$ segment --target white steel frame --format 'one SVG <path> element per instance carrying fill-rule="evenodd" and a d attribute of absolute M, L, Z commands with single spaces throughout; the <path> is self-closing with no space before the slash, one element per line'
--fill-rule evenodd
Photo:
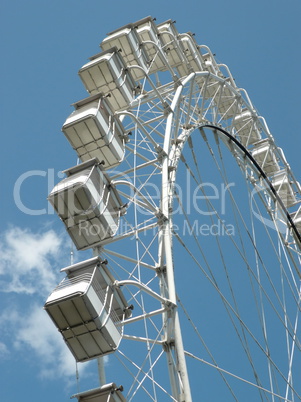
<path fill-rule="evenodd" d="M 286 225 L 286 232 L 279 231 L 279 235 L 289 254 L 296 255 L 300 265 L 300 251 L 301 237 L 293 218 L 294 214 L 286 208 L 283 201 L 273 186 L 271 178 L 252 156 L 252 148 L 242 145 L 239 139 L 239 132 L 235 128 L 234 118 L 243 110 L 248 110 L 260 128 L 263 138 L 269 139 L 280 167 L 285 170 L 289 182 L 296 197 L 296 204 L 301 201 L 300 186 L 294 176 L 282 150 L 277 147 L 264 119 L 258 115 L 251 102 L 246 91 L 235 86 L 233 78 L 227 66 L 217 64 L 209 48 L 200 45 L 200 59 L 202 59 L 202 51 L 207 51 L 211 59 L 211 65 L 200 72 L 191 72 L 187 77 L 178 77 L 176 69 L 172 68 L 166 59 L 166 70 L 171 72 L 173 82 L 156 87 L 146 71 L 140 66 L 128 66 L 129 71 L 137 69 L 142 70 L 145 77 L 143 84 L 144 92 L 135 99 L 127 109 L 116 111 L 116 115 L 133 130 L 139 130 L 144 137 L 145 153 L 135 146 L 126 145 L 126 150 L 144 162 L 139 165 L 131 166 L 121 172 L 112 175 L 112 181 L 123 197 L 127 198 L 130 203 L 149 211 L 153 217 L 145 222 L 112 238 L 102 241 L 94 250 L 94 255 L 106 253 L 114 257 L 118 257 L 156 273 L 159 281 L 160 292 L 153 291 L 148 285 L 131 279 L 116 280 L 115 286 L 135 286 L 161 303 L 160 308 L 139 315 L 124 321 L 121 325 L 126 325 L 158 315 L 162 315 L 163 329 L 160 340 L 124 334 L 124 338 L 161 345 L 166 353 L 173 401 L 191 402 L 192 399 L 177 306 L 176 281 L 174 275 L 173 248 L 172 211 L 177 170 L 184 146 L 194 131 L 200 130 L 205 140 L 204 129 L 209 129 L 226 143 L 246 178 L 252 182 L 255 188 L 259 189 L 261 198 L 277 227 L 279 222 Z M 137 235 L 158 226 L 158 259 L 156 264 L 151 264 L 106 248 L 111 244 L 123 239 Z M 149 201 L 143 189 L 143 184 L 139 187 L 135 181 L 131 183 L 122 177 L 152 167 L 161 175 L 161 198 L 158 206 Z M 165 57 L 164 44 L 161 49 L 158 43 L 153 43 L 161 58 Z M 118 187 L 126 185 L 132 194 L 121 191 Z M 299 265 L 295 264 L 296 276 L 300 278 Z M 171 33 L 167 32 L 172 41 L 178 42 L 178 38 L 173 37 Z M 148 109 L 153 112 L 153 118 L 148 118 Z M 224 68 L 227 76 L 220 74 L 220 68 Z M 104 371 L 99 360 L 100 373 Z M 104 374 L 101 374 L 101 382 L 104 382 Z"/>

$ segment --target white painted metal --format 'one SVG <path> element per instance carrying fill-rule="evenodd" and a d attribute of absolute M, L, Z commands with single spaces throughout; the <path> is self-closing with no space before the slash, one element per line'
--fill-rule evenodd
<path fill-rule="evenodd" d="M 112 32 L 101 42 L 100 47 L 105 51 L 115 46 L 118 50 L 122 49 L 122 56 L 127 66 L 140 65 L 145 72 L 148 72 L 148 67 L 150 63 L 146 52 L 142 45 L 141 41 L 137 32 L 133 24 L 128 24 L 128 25 Z M 132 74 L 136 81 L 144 78 L 144 74 L 139 70 L 132 70 Z"/>
<path fill-rule="evenodd" d="M 280 171 L 272 177 L 272 182 L 273 186 L 284 204 L 286 208 L 288 208 L 292 206 L 296 203 L 297 200 L 294 191 L 290 182 L 286 171 Z"/>
<path fill-rule="evenodd" d="M 92 159 L 65 171 L 67 178 L 56 185 L 49 195 L 48 199 L 63 222 L 71 238 L 78 249 L 81 250 L 97 246 L 103 240 L 114 236 L 118 229 L 119 221 L 122 211 L 122 202 L 114 186 L 112 185 L 108 176 L 103 170 L 96 159 Z"/>
<path fill-rule="evenodd" d="M 211 51 L 207 46 L 201 44 L 200 49 L 205 65 L 205 69 L 207 70 L 214 75 L 221 77 L 223 77 L 223 76 L 217 63 L 214 56 Z"/>
<path fill-rule="evenodd" d="M 111 383 L 102 386 L 102 387 L 83 392 L 72 396 L 71 398 L 77 398 L 78 402 L 125 402 L 126 400 L 122 394 L 122 387 L 117 387 L 115 383 Z"/>
<path fill-rule="evenodd" d="M 159 32 L 155 23 L 152 17 L 147 17 L 138 21 L 133 24 L 139 36 L 140 40 L 147 55 L 149 62 L 149 67 L 148 72 L 152 73 L 160 71 L 166 71 L 167 67 L 166 63 L 167 61 L 161 49 L 159 37 Z"/>
<path fill-rule="evenodd" d="M 252 155 L 261 168 L 263 169 L 265 173 L 269 176 L 279 171 L 279 164 L 277 160 L 277 158 L 274 152 L 270 139 L 263 139 L 255 144 L 252 153 Z"/>
<path fill-rule="evenodd" d="M 125 285 L 130 285 L 135 286 L 141 289 L 145 292 L 152 296 L 153 298 L 158 300 L 159 301 L 164 305 L 172 305 L 173 303 L 172 301 L 165 298 L 155 292 L 150 288 L 144 284 L 142 284 L 136 281 L 130 280 L 125 280 L 121 281 L 116 281 L 116 286 L 119 287 Z M 176 305 L 175 303 L 174 306 Z"/>
<path fill-rule="evenodd" d="M 97 94 L 100 92 L 109 96 L 109 100 L 114 110 L 119 110 L 125 108 L 133 100 L 136 83 L 135 83 L 132 74 L 126 69 L 126 65 L 117 48 L 113 47 L 113 48 L 110 47 L 104 52 L 98 54 L 90 58 L 90 62 L 86 63 L 79 71 L 79 75 L 87 91 L 92 95 Z"/>
<path fill-rule="evenodd" d="M 97 257 L 62 269 L 67 275 L 67 276 L 54 290 L 48 298 L 44 307 L 61 333 L 67 345 L 77 361 L 81 362 L 95 358 L 115 351 L 121 340 L 122 335 L 121 330 L 116 324 L 129 315 L 126 302 L 120 290 L 113 288 L 114 279 L 104 263 L 101 263 L 100 259 Z"/>
<path fill-rule="evenodd" d="M 117 116 L 115 116 L 106 98 L 98 94 L 74 104 L 75 110 L 67 119 L 63 125 L 62 130 L 73 148 L 77 153 L 79 159 L 84 162 L 95 157 L 104 162 L 104 168 L 109 169 L 118 166 L 124 157 L 125 147 L 125 133 L 122 124 Z"/>
<path fill-rule="evenodd" d="M 297 228 L 300 233 L 301 233 L 301 209 L 299 206 L 299 208 L 296 212 L 292 214 L 292 217 L 293 221 Z"/>
<path fill-rule="evenodd" d="M 241 101 L 240 97 L 237 97 L 230 88 L 227 84 L 230 80 L 228 77 L 225 81 L 224 85 L 220 88 L 220 93 L 218 94 L 217 107 L 222 119 L 226 120 L 233 117 L 241 112 Z"/>
<path fill-rule="evenodd" d="M 292 220 L 296 228 L 300 235 L 301 235 L 301 206 L 296 210 L 298 211 L 293 212 L 291 215 Z M 295 240 L 295 241 L 299 246 L 301 249 L 301 242 L 297 235 L 296 235 L 295 231 L 292 231 L 292 234 Z"/>
<path fill-rule="evenodd" d="M 173 188 L 170 182 L 169 169 L 169 156 L 171 141 L 171 136 L 172 124 L 174 116 L 174 111 L 180 100 L 182 85 L 176 92 L 171 107 L 172 112 L 168 115 L 167 120 L 163 149 L 166 155 L 162 162 L 162 202 L 161 206 L 163 215 L 168 218 L 163 223 L 160 229 L 162 233 L 163 248 L 162 249 L 166 266 L 166 279 L 169 298 L 175 305 L 177 303 L 172 252 L 172 241 L 171 222 L 172 216 L 170 213 L 170 207 L 172 206 L 173 192 Z M 174 339 L 177 368 L 180 374 L 180 383 L 177 381 L 176 374 L 173 370 L 171 365 L 169 364 L 172 389 L 173 396 L 180 401 L 191 402 L 192 400 L 189 381 L 184 352 L 179 319 L 177 310 L 175 310 L 171 329 L 167 328 L 166 332 L 167 338 L 167 348 L 166 350 L 168 363 L 172 360 L 172 348 L 170 348 L 171 338 L 172 335 Z"/>
<path fill-rule="evenodd" d="M 157 26 L 159 32 L 159 36 L 161 41 L 163 50 L 166 54 L 167 59 L 170 66 L 176 69 L 180 77 L 184 77 L 185 75 L 189 74 L 189 65 L 185 55 L 182 50 L 180 43 L 178 39 L 179 34 L 172 20 L 167 20 L 166 22 L 162 23 Z"/>
<path fill-rule="evenodd" d="M 249 109 L 243 109 L 242 112 L 234 116 L 233 125 L 242 144 L 247 147 L 261 140 L 261 136 L 260 131 L 258 125 L 258 119 Z"/>
<path fill-rule="evenodd" d="M 161 303 L 161 308 L 149 311 L 145 308 L 143 295 L 139 300 L 132 293 L 132 298 L 141 309 L 141 313 L 129 320 L 127 328 L 136 323 L 154 319 L 162 313 L 162 328 L 159 332 L 160 337 L 155 339 L 146 332 L 145 336 L 125 334 L 124 339 L 147 343 L 147 351 L 152 351 L 152 345 L 163 345 L 167 359 L 172 399 L 181 402 L 188 402 L 192 400 L 178 311 L 173 256 L 173 226 L 172 217 L 175 183 L 178 165 L 186 142 L 193 148 L 190 136 L 193 131 L 208 127 L 214 130 L 215 140 L 224 142 L 232 153 L 247 179 L 258 189 L 263 189 L 262 199 L 274 222 L 281 216 L 281 223 L 286 226 L 288 242 L 279 234 L 285 245 L 289 244 L 297 253 L 300 242 L 287 219 L 285 207 L 289 208 L 300 201 L 300 186 L 296 182 L 281 150 L 277 148 L 264 120 L 259 118 L 245 91 L 237 88 L 228 67 L 217 63 L 210 49 L 205 46 L 198 46 L 190 34 L 180 35 L 171 20 L 156 26 L 152 18 L 148 17 L 110 33 L 100 45 L 105 52 L 95 56 L 80 71 L 81 78 L 90 94 L 98 94 L 95 98 L 90 97 L 91 103 L 76 103 L 76 111 L 66 121 L 64 130 L 81 123 L 83 119 L 89 119 L 89 134 L 84 130 L 76 133 L 76 140 L 71 140 L 72 133 L 68 132 L 68 139 L 79 154 L 76 142 L 84 140 L 85 147 L 95 146 L 94 136 L 99 136 L 105 144 L 102 151 L 105 160 L 111 152 L 116 156 L 110 167 L 120 163 L 119 153 L 124 132 L 125 120 L 135 133 L 134 140 L 126 146 L 128 157 L 125 171 L 114 174 L 114 181 L 97 165 L 88 161 L 78 167 L 69 169 L 65 180 L 58 184 L 49 197 L 79 250 L 97 246 L 95 253 L 103 254 L 107 245 L 132 238 L 131 248 L 137 250 L 132 256 L 120 250 L 108 250 L 108 254 L 122 259 L 132 267 L 128 271 L 128 277 L 115 282 L 108 269 L 107 275 L 120 305 L 123 306 L 118 313 L 119 322 L 111 326 L 107 320 L 107 336 L 113 334 L 111 341 L 112 350 L 116 349 L 120 340 L 114 330 L 123 328 L 121 317 L 126 307 L 118 286 L 136 286 L 139 292 Z M 125 196 L 134 207 L 134 212 L 128 218 L 131 222 L 130 226 L 115 238 L 122 209 L 120 195 Z M 84 238 L 79 235 L 78 220 L 82 215 L 90 229 L 100 222 L 103 228 L 101 235 Z M 160 179 L 160 203 L 154 201 L 146 188 L 156 174 Z M 113 106 L 105 110 L 109 116 L 101 112 L 95 102 L 97 97 L 102 98 L 101 91 L 110 96 L 103 103 Z M 142 270 L 157 274 L 159 290 L 153 290 L 154 276 L 145 283 L 142 279 Z M 100 400 L 102 393 L 76 395 L 80 401 Z M 300 208 L 290 216 L 297 229 L 301 230 Z M 142 256 L 151 254 L 150 249 L 157 235 L 157 256 L 144 260 Z M 150 378 L 155 365 L 148 353 L 150 368 L 137 387 L 137 391 L 146 378 Z M 249 153 L 244 147 L 250 147 L 251 155 L 271 182 L 265 179 L 265 184 Z M 50 297 L 49 303 L 66 298 L 63 290 L 58 288 L 57 294 Z M 113 183 L 119 186 L 126 184 L 132 192 L 131 196 L 117 191 Z M 149 244 L 144 243 L 144 236 L 154 229 L 158 231 Z M 159 75 L 162 71 L 165 78 L 170 73 L 171 83 L 161 86 Z M 141 94 L 136 90 L 134 81 L 146 78 Z M 85 283 L 73 283 L 70 277 L 73 286 L 80 292 L 85 293 Z M 124 181 L 122 174 L 129 174 L 132 181 Z M 272 189 L 280 197 L 282 204 L 278 204 Z M 156 86 L 150 75 L 156 73 Z M 143 254 L 139 253 L 139 244 L 142 244 Z M 118 310 L 118 306 L 113 304 L 113 310 Z M 158 384 L 153 380 L 154 390 Z M 206 143 L 206 134 L 201 133 Z M 155 391 L 153 400 L 158 400 Z M 64 200 L 69 197 L 73 203 Z M 109 141 L 115 136 L 117 141 Z"/>
<path fill-rule="evenodd" d="M 193 36 L 189 31 L 188 33 L 179 35 L 180 44 L 182 45 L 182 48 L 190 67 L 190 72 L 195 71 L 193 72 L 203 71 L 205 66 L 204 65 L 204 61 L 200 52 L 197 44 Z"/>

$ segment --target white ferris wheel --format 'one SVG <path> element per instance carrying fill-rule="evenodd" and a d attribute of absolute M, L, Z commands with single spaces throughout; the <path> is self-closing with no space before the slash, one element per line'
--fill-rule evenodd
<path fill-rule="evenodd" d="M 78 250 L 92 249 L 91 259 L 62 268 L 67 276 L 53 291 L 46 301 L 45 307 L 77 362 L 98 359 L 100 388 L 80 391 L 73 397 L 82 402 L 119 401 L 296 401 L 301 399 L 300 306 L 301 188 L 294 176 L 282 150 L 276 144 L 263 117 L 258 114 L 245 90 L 237 87 L 227 65 L 218 63 L 208 46 L 197 44 L 191 33 L 179 34 L 172 20 L 157 24 L 150 16 L 109 33 L 100 44 L 101 51 L 79 70 L 79 75 L 89 94 L 87 98 L 74 104 L 75 111 L 67 118 L 62 130 L 78 157 L 80 163 L 65 171 L 66 176 L 50 193 L 49 198 Z"/>

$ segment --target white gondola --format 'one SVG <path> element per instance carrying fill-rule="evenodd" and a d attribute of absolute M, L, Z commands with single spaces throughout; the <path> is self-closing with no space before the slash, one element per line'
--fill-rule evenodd
<path fill-rule="evenodd" d="M 105 264 L 97 257 L 76 264 L 60 270 L 66 273 L 66 278 L 55 288 L 46 301 L 44 308 L 47 312 L 62 335 L 71 352 L 77 361 L 81 362 L 114 352 L 117 348 L 122 338 L 122 332 L 120 322 L 132 314 L 120 289 L 113 286 L 115 280 Z"/>
<path fill-rule="evenodd" d="M 260 141 L 261 137 L 260 131 L 257 122 L 257 118 L 247 109 L 243 109 L 241 113 L 236 115 L 233 120 L 233 126 L 236 131 L 241 143 L 246 147 L 250 146 L 259 141 Z"/>
<path fill-rule="evenodd" d="M 199 85 L 201 89 L 203 98 L 207 100 L 207 99 L 212 98 L 215 103 L 218 101 L 218 97 L 220 93 L 222 86 L 222 82 L 210 74 L 198 77 L 197 78 L 196 80 Z"/>
<path fill-rule="evenodd" d="M 276 156 L 270 142 L 268 138 L 266 138 L 254 144 L 254 149 L 253 147 L 252 155 L 255 160 L 262 169 L 266 175 L 270 176 L 270 175 L 279 171 L 280 169 Z"/>
<path fill-rule="evenodd" d="M 226 120 L 233 117 L 237 114 L 241 113 L 242 108 L 241 107 L 240 98 L 230 89 L 226 83 L 230 83 L 230 79 L 228 77 L 222 85 L 219 92 L 220 92 L 217 96 L 215 100 L 217 107 L 221 117 L 221 119 Z"/>
<path fill-rule="evenodd" d="M 277 193 L 282 201 L 285 207 L 288 208 L 294 205 L 297 201 L 292 185 L 289 180 L 287 173 L 287 172 L 282 170 L 276 174 L 272 177 L 272 184 Z"/>
<path fill-rule="evenodd" d="M 202 56 L 200 52 L 197 44 L 194 38 L 193 37 L 192 33 L 188 32 L 189 33 L 181 34 L 179 36 L 180 43 L 182 46 L 182 48 L 187 60 L 188 61 L 192 71 L 196 72 L 205 70 L 204 69 L 204 61 L 202 60 Z"/>
<path fill-rule="evenodd" d="M 140 20 L 133 24 L 138 34 L 144 49 L 150 62 L 149 69 L 149 73 L 154 73 L 160 71 L 167 71 L 166 63 L 166 59 L 162 53 L 158 49 L 161 47 L 158 34 L 159 32 L 155 23 L 152 17 L 147 17 Z"/>
<path fill-rule="evenodd" d="M 232 84 L 231 78 L 226 78 L 222 80 L 218 79 L 213 76 L 209 75 L 197 79 L 197 81 L 201 87 L 202 95 L 206 100 L 211 98 L 217 108 L 217 112 L 218 112 L 221 120 L 226 120 L 240 114 L 242 109 L 241 104 L 240 97 L 233 91 L 231 89 L 228 84 Z"/>
<path fill-rule="evenodd" d="M 71 398 L 77 398 L 78 402 L 126 402 L 126 400 L 122 394 L 122 387 L 117 387 L 115 383 L 107 384 L 99 388 L 83 392 L 72 396 Z"/>
<path fill-rule="evenodd" d="M 294 224 L 298 232 L 300 237 L 301 237 L 301 207 L 299 207 L 297 211 L 292 213 L 291 212 L 291 217 Z M 301 249 L 301 241 L 294 231 L 292 233 L 295 240 Z"/>
<path fill-rule="evenodd" d="M 189 73 L 189 69 L 188 65 L 187 60 L 179 42 L 178 38 L 179 34 L 172 19 L 157 25 L 159 36 L 163 50 L 166 54 L 167 59 L 169 64 L 172 68 L 176 68 L 181 78 Z"/>
<path fill-rule="evenodd" d="M 115 47 L 120 51 L 126 65 L 127 66 L 140 66 L 147 73 L 150 62 L 137 32 L 134 27 L 134 24 L 129 24 L 108 34 L 108 36 L 102 41 L 100 45 L 101 49 L 105 51 L 113 47 Z M 139 80 L 145 77 L 146 74 L 140 69 L 136 68 L 130 69 L 130 70 L 135 80 Z"/>
<path fill-rule="evenodd" d="M 202 49 L 205 49 L 206 53 L 201 53 L 202 59 L 204 62 L 204 69 L 211 73 L 211 74 L 216 75 L 222 78 L 223 76 L 215 59 L 214 56 L 211 51 L 207 46 L 201 46 Z"/>
<path fill-rule="evenodd" d="M 104 168 L 109 169 L 119 165 L 123 159 L 125 150 L 125 134 L 123 126 L 118 117 L 114 115 L 109 103 L 101 94 L 97 94 L 74 104 L 75 110 L 67 119 L 63 125 L 62 130 L 71 145 L 76 152 L 80 160 L 84 162 L 95 157 L 104 161 Z"/>
<path fill-rule="evenodd" d="M 301 236 L 301 207 L 299 207 L 299 209 L 295 212 L 291 214 L 292 219 L 296 227 L 300 234 Z"/>
<path fill-rule="evenodd" d="M 108 176 L 99 163 L 98 159 L 93 159 L 64 171 L 68 177 L 57 184 L 51 192 L 48 198 L 57 213 L 65 225 L 68 233 L 79 251 L 81 250 L 97 246 L 102 240 L 113 237 L 117 233 L 120 216 L 123 211 L 121 200 L 116 189 L 110 181 Z"/>
<path fill-rule="evenodd" d="M 90 58 L 90 61 L 83 66 L 79 71 L 79 75 L 87 91 L 92 95 L 101 92 L 109 96 L 109 101 L 115 111 L 125 108 L 130 104 L 134 97 L 134 93 L 136 85 L 133 77 L 130 71 L 126 69 L 124 61 L 117 48 L 111 48 L 106 51 L 98 54 Z"/>

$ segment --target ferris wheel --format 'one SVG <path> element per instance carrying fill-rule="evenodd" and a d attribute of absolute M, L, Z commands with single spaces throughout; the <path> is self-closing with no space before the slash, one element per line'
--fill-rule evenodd
<path fill-rule="evenodd" d="M 301 210 L 301 188 L 286 160 L 283 150 L 278 147 L 263 117 L 258 114 L 245 90 L 237 87 L 228 66 L 217 62 L 208 46 L 197 44 L 192 33 L 179 34 L 172 20 L 157 24 L 153 18 L 148 17 L 110 32 L 100 44 L 101 51 L 79 70 L 79 76 L 90 96 L 74 104 L 75 111 L 67 118 L 62 130 L 81 162 L 65 171 L 66 177 L 50 192 L 49 199 L 78 250 L 94 250 L 90 258 L 63 268 L 66 278 L 52 291 L 44 306 L 78 363 L 98 359 L 100 388 L 79 391 L 74 397 L 82 402 L 113 401 L 296 401 L 301 399 L 300 286 Z"/>

